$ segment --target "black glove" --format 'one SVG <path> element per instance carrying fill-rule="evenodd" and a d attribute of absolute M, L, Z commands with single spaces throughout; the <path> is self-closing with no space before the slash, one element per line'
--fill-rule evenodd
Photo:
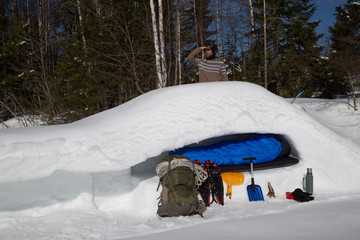
<path fill-rule="evenodd" d="M 308 202 L 314 200 L 314 197 L 310 196 L 313 194 L 303 192 L 301 189 L 298 188 L 296 189 L 291 193 L 295 200 L 301 202 Z"/>

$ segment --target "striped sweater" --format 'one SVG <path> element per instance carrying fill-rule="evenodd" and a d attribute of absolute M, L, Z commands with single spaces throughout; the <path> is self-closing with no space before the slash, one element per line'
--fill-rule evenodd
<path fill-rule="evenodd" d="M 205 82 L 224 81 L 228 81 L 228 80 L 225 63 L 222 60 L 218 59 L 209 60 L 205 59 L 196 58 L 197 54 L 201 52 L 201 48 L 198 48 L 194 50 L 187 56 L 188 60 L 197 66 L 198 66 L 199 70 L 199 82 Z"/>

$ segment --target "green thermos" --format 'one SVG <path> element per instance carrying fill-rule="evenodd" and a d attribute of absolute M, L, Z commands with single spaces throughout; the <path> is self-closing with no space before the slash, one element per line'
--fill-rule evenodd
<path fill-rule="evenodd" d="M 307 173 L 305 179 L 305 183 L 306 189 L 305 189 L 307 193 L 313 194 L 313 179 L 312 168 L 307 168 Z"/>

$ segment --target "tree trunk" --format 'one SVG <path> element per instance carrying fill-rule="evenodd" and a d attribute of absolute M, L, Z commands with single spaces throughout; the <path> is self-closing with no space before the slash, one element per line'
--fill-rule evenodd
<path fill-rule="evenodd" d="M 46 26 L 44 30 L 45 38 L 45 55 L 47 60 L 46 61 L 47 66 L 51 67 L 52 66 L 51 62 L 50 45 L 50 27 L 49 10 L 49 0 L 46 0 L 45 5 L 46 3 L 45 10 L 45 14 L 44 18 L 45 22 L 45 26 Z"/>
<path fill-rule="evenodd" d="M 254 43 L 256 38 L 255 31 L 254 16 L 253 5 L 252 0 L 249 0 L 250 14 L 250 16 L 251 29 L 253 41 Z"/>
<path fill-rule="evenodd" d="M 232 15 L 232 2 L 233 1 L 229 0 L 229 6 L 230 18 L 231 40 L 231 45 L 232 63 L 233 67 L 232 68 L 232 77 L 234 81 L 236 78 L 236 72 L 235 55 L 235 40 L 234 42 L 235 34 L 234 25 Z"/>
<path fill-rule="evenodd" d="M 169 47 L 170 51 L 167 52 L 168 55 L 167 60 L 168 58 L 167 67 L 167 84 L 168 86 L 172 84 L 171 81 L 172 70 L 173 52 L 172 53 L 173 45 L 173 32 L 171 31 L 173 23 L 172 24 L 173 19 L 171 14 L 167 14 L 167 21 L 168 37 Z M 170 13 L 171 13 L 171 8 L 173 7 L 172 2 L 174 1 L 168 0 L 167 1 L 167 12 Z M 176 54 L 176 48 L 175 50 L 175 56 Z"/>
<path fill-rule="evenodd" d="M 193 0 L 194 17 L 195 28 L 196 40 L 197 47 L 199 47 L 198 42 L 199 44 L 198 28 L 197 14 L 196 7 L 196 0 Z"/>
<path fill-rule="evenodd" d="M 39 38 L 39 45 L 40 59 L 42 75 L 42 79 L 45 79 L 45 65 L 44 42 L 43 31 L 44 33 L 43 24 L 43 7 L 42 0 L 38 0 L 38 20 Z"/>
<path fill-rule="evenodd" d="M 354 111 L 357 111 L 357 104 L 356 100 L 357 100 L 355 93 L 355 89 L 351 74 L 352 73 L 348 71 L 348 73 L 347 71 L 349 81 L 351 88 L 353 100 L 354 107 Z"/>
<path fill-rule="evenodd" d="M 204 29 L 203 22 L 203 14 L 202 1 L 200 1 L 200 15 L 199 13 L 200 27 L 199 25 L 200 29 L 200 45 L 203 46 L 204 46 L 204 42 L 203 29 Z"/>
<path fill-rule="evenodd" d="M 30 28 L 31 30 L 30 25 L 30 0 L 27 0 L 26 5 L 27 3 L 26 7 L 27 5 L 27 17 L 26 15 L 27 19 L 28 28 L 29 30 L 28 31 L 30 32 Z"/>
<path fill-rule="evenodd" d="M 79 18 L 79 22 L 81 38 L 83 43 L 83 49 L 86 54 L 86 48 L 87 50 L 86 44 L 86 40 L 84 35 L 83 26 L 83 17 L 81 7 L 81 0 L 77 0 L 77 5 Z"/>
<path fill-rule="evenodd" d="M 245 31 L 246 27 L 244 27 L 244 23 L 245 22 L 241 21 L 241 35 L 242 53 L 242 57 L 243 67 L 242 65 L 243 80 L 246 81 L 247 79 L 247 57 L 246 52 L 248 52 L 244 49 L 246 49 L 245 40 Z M 245 11 L 241 11 L 241 18 L 243 18 L 244 12 Z"/>
<path fill-rule="evenodd" d="M 161 62 L 159 50 L 159 42 L 157 26 L 156 15 L 155 11 L 154 0 L 150 0 L 150 4 L 152 20 L 153 31 L 154 43 L 155 52 L 156 64 L 156 68 L 158 79 L 157 84 L 157 88 L 162 88 L 162 81 Z"/>
<path fill-rule="evenodd" d="M 161 65 L 161 69 L 162 81 L 161 83 L 162 87 L 166 87 L 167 85 L 167 68 L 166 64 L 165 47 L 164 26 L 163 28 L 163 15 L 162 0 L 158 0 L 159 8 L 159 31 L 160 39 Z"/>
<path fill-rule="evenodd" d="M 13 0 L 12 7 L 12 17 L 14 27 L 16 25 L 17 25 L 18 16 L 17 1 L 18 0 Z"/>
<path fill-rule="evenodd" d="M 46 55 L 45 57 L 46 46 L 44 42 L 46 42 L 46 35 L 44 35 L 46 31 L 44 24 L 44 19 L 43 0 L 38 0 L 38 16 L 39 38 L 39 44 L 40 62 L 41 76 L 41 80 L 39 83 L 47 99 L 48 114 L 51 114 L 52 116 L 56 116 L 56 113 L 54 108 L 53 101 L 50 88 L 48 83 L 47 74 Z"/>
<path fill-rule="evenodd" d="M 267 33 L 266 28 L 267 28 L 266 19 L 266 0 L 263 0 L 263 5 L 264 23 L 264 85 L 266 89 L 268 88 L 267 83 L 267 35 L 266 37 Z"/>
<path fill-rule="evenodd" d="M 175 85 L 181 85 L 181 79 L 182 81 L 181 74 L 181 49 L 180 51 L 181 45 L 181 34 L 180 32 L 181 28 L 180 9 L 180 0 L 177 0 L 176 9 L 177 18 L 176 23 L 177 23 L 176 38 L 176 56 L 175 75 Z"/>

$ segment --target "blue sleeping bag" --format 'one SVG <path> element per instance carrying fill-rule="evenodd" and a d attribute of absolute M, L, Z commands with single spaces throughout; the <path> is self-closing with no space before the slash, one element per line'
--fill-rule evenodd
<path fill-rule="evenodd" d="M 238 141 L 234 140 L 228 141 L 223 141 L 212 145 L 193 147 L 185 147 L 169 152 L 169 155 L 182 155 L 186 156 L 192 161 L 196 159 L 201 161 L 204 165 L 206 160 L 212 160 L 217 166 L 226 165 L 233 165 L 250 164 L 249 160 L 245 162 L 242 158 L 255 157 L 254 164 L 267 162 L 275 160 L 280 155 L 282 150 L 281 143 L 275 138 L 269 135 L 257 135 L 257 136 Z"/>

